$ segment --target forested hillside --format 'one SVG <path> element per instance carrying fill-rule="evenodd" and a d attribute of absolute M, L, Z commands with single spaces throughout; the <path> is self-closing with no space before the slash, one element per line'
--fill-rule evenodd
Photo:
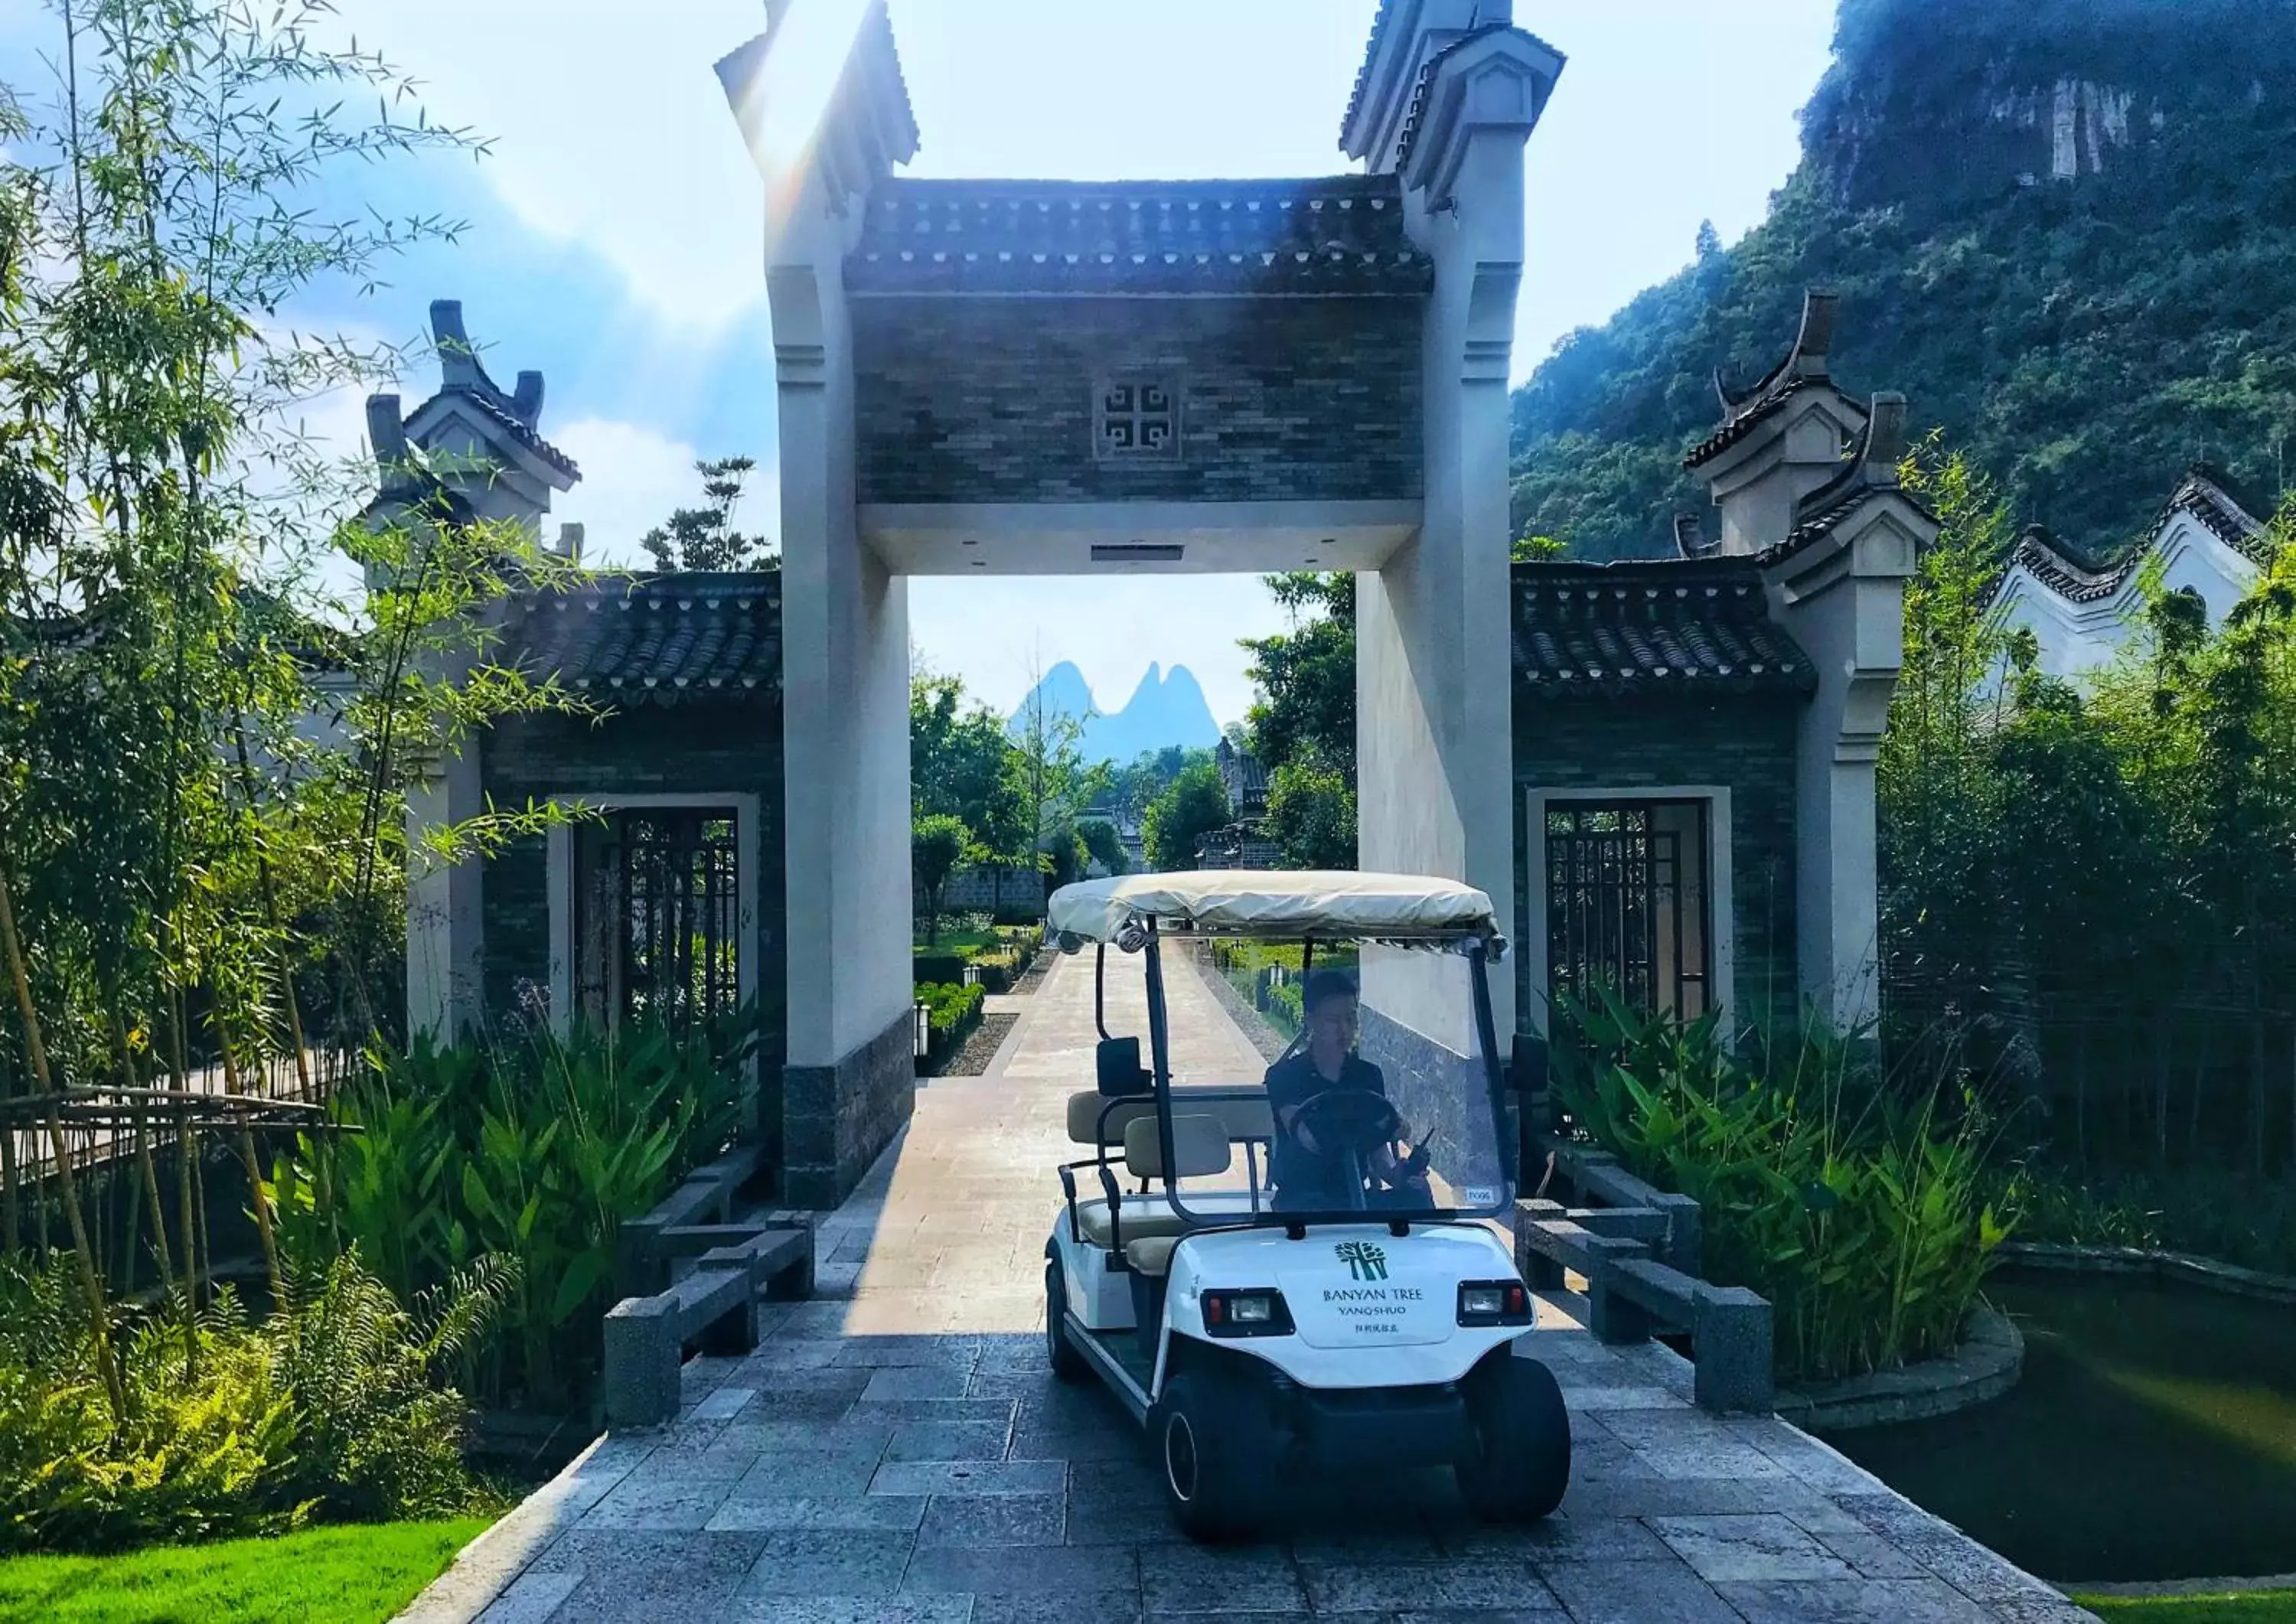
<path fill-rule="evenodd" d="M 1804 157 L 1762 224 L 1728 250 L 1702 233 L 1695 262 L 1597 327 L 1571 334 L 1514 397 L 1516 532 L 1555 536 L 1593 559 L 1668 551 L 1671 514 L 1706 500 L 1681 468 L 1681 452 L 1715 425 L 1715 369 L 1750 381 L 1790 340 L 1805 287 L 1829 286 L 1843 296 L 1833 370 L 1851 390 L 1902 390 L 1920 426 L 1939 426 L 1998 481 L 2019 521 L 2045 523 L 2075 548 L 2110 554 L 2144 529 L 2186 464 L 2203 456 L 2225 469 L 2234 488 L 2266 509 L 2284 487 L 2296 423 L 2296 0 L 1842 0 L 1833 66 L 1803 114 Z"/>

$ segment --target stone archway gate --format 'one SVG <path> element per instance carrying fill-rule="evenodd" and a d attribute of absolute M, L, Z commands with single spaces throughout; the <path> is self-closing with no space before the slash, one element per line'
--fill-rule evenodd
<path fill-rule="evenodd" d="M 1380 8 L 1340 138 L 1363 172 L 1300 180 L 1103 184 L 919 180 L 894 175 L 920 143 L 884 4 L 770 0 L 768 31 L 718 67 L 767 186 L 767 272 L 780 409 L 789 1034 L 783 1119 L 792 1194 L 837 1200 L 906 1116 L 910 1092 L 906 576 L 1352 570 L 1358 575 L 1360 849 L 1365 866 L 1445 874 L 1512 895 L 1507 378 L 1524 246 L 1524 147 L 1563 66 L 1560 54 L 1512 23 L 1510 0 L 1390 0 Z M 848 38 L 807 40 L 840 13 L 858 22 Z M 1105 635 L 1152 645 L 1153 628 L 1111 625 Z"/>

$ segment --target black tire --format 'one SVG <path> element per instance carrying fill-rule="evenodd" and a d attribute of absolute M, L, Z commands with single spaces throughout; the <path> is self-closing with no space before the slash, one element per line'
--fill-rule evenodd
<path fill-rule="evenodd" d="M 1568 1489 L 1571 1448 L 1568 1414 L 1554 1377 L 1541 1362 L 1513 1357 L 1510 1350 L 1489 1357 L 1467 1383 L 1467 1399 L 1475 1439 L 1469 1456 L 1455 1464 L 1458 1484 L 1472 1510 L 1486 1519 L 1513 1522 L 1534 1522 L 1556 1510 Z"/>
<path fill-rule="evenodd" d="M 1088 1364 L 1069 1337 L 1064 1318 L 1067 1304 L 1063 1268 L 1056 1257 L 1048 1259 L 1046 1269 L 1046 1341 L 1049 1365 L 1055 1378 L 1067 1383 L 1081 1382 L 1089 1373 Z"/>
<path fill-rule="evenodd" d="M 1149 1417 L 1152 1448 L 1176 1522 L 1194 1540 L 1215 1542 L 1250 1538 L 1265 1528 L 1272 1509 L 1278 1441 L 1259 1398 L 1242 1382 L 1201 1371 L 1183 1371 L 1173 1377 Z"/>

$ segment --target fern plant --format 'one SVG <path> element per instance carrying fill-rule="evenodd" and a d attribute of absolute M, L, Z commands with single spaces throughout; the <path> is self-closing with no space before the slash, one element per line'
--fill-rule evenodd
<path fill-rule="evenodd" d="M 486 1499 L 461 1462 L 465 1401 L 439 1379 L 501 1312 L 512 1282 L 509 1266 L 493 1261 L 465 1270 L 408 1310 L 352 1254 L 289 1275 L 287 1295 L 261 1323 L 251 1323 L 228 1289 L 193 1315 L 177 1302 L 127 1325 L 119 1339 L 127 1404 L 119 1415 L 107 1400 L 84 1317 L 61 1270 L 0 1261 L 0 1551 L 116 1550 L 143 1544 L 276 1533 L 311 1520 L 390 1519 L 465 1513 Z"/>

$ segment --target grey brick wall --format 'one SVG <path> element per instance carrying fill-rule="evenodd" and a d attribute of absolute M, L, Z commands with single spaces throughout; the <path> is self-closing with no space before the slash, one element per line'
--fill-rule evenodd
<path fill-rule="evenodd" d="M 1736 1000 L 1741 1018 L 1760 1024 L 1789 1023 L 1798 1015 L 1794 890 L 1795 882 L 1794 702 L 1729 695 L 1710 701 L 1617 700 L 1562 702 L 1530 694 L 1519 683 L 1514 700 L 1516 888 L 1516 931 L 1527 930 L 1529 884 L 1545 882 L 1531 868 L 1534 847 L 1523 792 L 1532 789 L 1636 789 L 1644 785 L 1721 784 L 1732 790 L 1733 905 Z M 1527 957 L 1517 957 L 1518 1024 L 1544 1005 L 1531 997 Z"/>
<path fill-rule="evenodd" d="M 1414 298 L 863 298 L 854 300 L 860 500 L 873 503 L 1341 500 L 1414 499 L 1422 491 L 1421 300 Z M 1130 466 L 1095 461 L 1093 444 L 1094 389 L 1102 378 L 1168 373 L 1183 381 L 1183 449 L 1177 463 Z"/>
<path fill-rule="evenodd" d="M 757 934 L 742 947 L 756 956 L 757 983 L 770 1016 L 779 1007 L 785 984 L 785 912 L 782 718 L 777 696 L 730 702 L 635 708 L 594 722 L 554 716 L 513 717 L 498 723 L 480 742 L 486 791 L 505 808 L 554 796 L 731 792 L 756 794 L 759 810 Z M 545 840 L 535 836 L 514 841 L 485 866 L 482 898 L 487 997 L 491 1010 L 512 1010 L 521 980 L 548 985 L 549 931 Z M 771 1018 L 759 1060 L 756 1117 L 768 1163 L 780 1164 L 783 1141 L 782 1067 L 785 1054 L 782 1023 Z"/>
<path fill-rule="evenodd" d="M 480 744 L 484 787 L 499 805 L 516 806 L 557 795 L 662 794 L 710 791 L 753 793 L 758 797 L 760 855 L 758 983 L 762 989 L 783 985 L 783 929 L 784 908 L 781 713 L 777 700 L 734 703 L 634 708 L 597 721 L 541 715 L 505 718 Z M 515 841 L 486 866 L 483 902 L 488 998 L 496 1010 L 511 1008 L 521 978 L 546 984 L 549 966 L 545 842 L 538 836 Z"/>

